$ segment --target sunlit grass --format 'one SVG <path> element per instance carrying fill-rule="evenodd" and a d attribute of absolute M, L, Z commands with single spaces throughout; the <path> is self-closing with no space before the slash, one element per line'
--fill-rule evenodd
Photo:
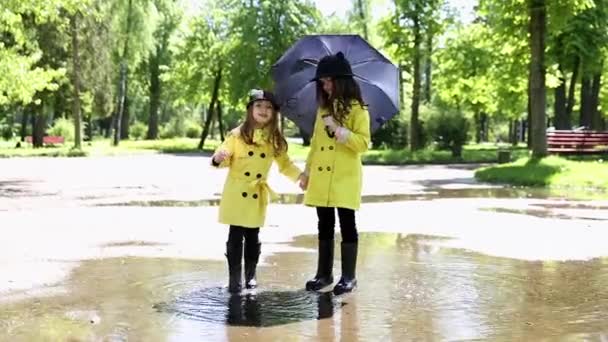
<path fill-rule="evenodd" d="M 608 191 L 608 164 L 601 159 L 592 161 L 575 161 L 555 156 L 551 156 L 540 160 L 536 160 L 527 158 L 522 158 L 512 163 L 487 167 L 482 168 L 476 171 L 475 176 L 480 180 L 488 182 L 527 186 L 540 186 L 564 188 L 593 188 Z"/>

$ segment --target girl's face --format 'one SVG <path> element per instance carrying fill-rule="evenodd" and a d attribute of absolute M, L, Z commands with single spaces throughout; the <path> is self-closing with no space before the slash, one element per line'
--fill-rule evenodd
<path fill-rule="evenodd" d="M 334 89 L 334 84 L 333 80 L 329 77 L 323 77 L 318 80 L 322 83 L 323 92 L 324 91 L 330 98 L 332 94 Z"/>
<path fill-rule="evenodd" d="M 273 117 L 274 113 L 274 108 L 271 102 L 266 100 L 255 101 L 252 105 L 252 115 L 255 122 L 258 126 L 265 126 L 270 123 Z"/>

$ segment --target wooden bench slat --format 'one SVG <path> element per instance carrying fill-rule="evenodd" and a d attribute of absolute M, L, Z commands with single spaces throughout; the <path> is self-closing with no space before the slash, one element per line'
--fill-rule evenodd
<path fill-rule="evenodd" d="M 555 144 L 568 143 L 584 144 L 595 145 L 608 145 L 608 141 L 590 140 L 579 140 L 559 139 L 547 139 L 547 143 L 551 144 L 551 143 Z"/>
<path fill-rule="evenodd" d="M 604 150 L 590 149 L 577 149 L 569 148 L 571 149 L 561 148 L 558 149 L 554 148 L 548 148 L 548 152 L 555 153 L 569 153 L 567 152 L 576 153 L 608 153 L 608 149 Z"/>
<path fill-rule="evenodd" d="M 551 131 L 547 131 L 547 150 L 551 153 L 577 153 L 581 154 L 586 153 L 608 153 L 608 132 L 596 131 L 583 131 L 561 130 L 555 130 Z"/>
<path fill-rule="evenodd" d="M 60 136 L 44 136 L 43 139 L 43 144 L 63 144 L 65 141 L 64 137 Z M 33 142 L 33 137 L 31 136 L 26 136 L 25 139 L 26 142 L 31 143 Z"/>

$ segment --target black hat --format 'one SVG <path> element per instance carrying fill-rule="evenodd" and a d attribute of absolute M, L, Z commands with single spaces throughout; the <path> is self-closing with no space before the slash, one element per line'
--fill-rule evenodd
<path fill-rule="evenodd" d="M 319 62 L 317 66 L 315 77 L 310 81 L 316 81 L 323 77 L 329 77 L 333 78 L 344 77 L 352 77 L 353 75 L 351 67 L 349 62 L 341 51 L 334 55 L 329 55 L 322 58 Z"/>
<path fill-rule="evenodd" d="M 249 93 L 249 101 L 247 104 L 247 108 L 249 108 L 255 101 L 266 100 L 271 102 L 274 108 L 278 111 L 280 107 L 273 93 L 269 91 L 258 89 L 252 89 Z"/>

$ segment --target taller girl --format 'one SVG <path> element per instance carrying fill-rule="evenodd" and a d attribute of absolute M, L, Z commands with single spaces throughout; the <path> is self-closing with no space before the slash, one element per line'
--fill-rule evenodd
<path fill-rule="evenodd" d="M 318 261 L 316 276 L 306 283 L 306 289 L 317 291 L 333 283 L 334 236 L 335 222 L 335 212 L 337 207 L 342 239 L 341 246 L 341 278 L 333 289 L 335 295 L 352 291 L 356 286 L 356 268 L 358 244 L 358 235 L 354 211 L 359 209 L 361 200 L 362 175 L 361 154 L 367 151 L 370 138 L 370 117 L 362 98 L 360 89 L 353 76 L 350 64 L 342 53 L 338 51 L 336 55 L 327 56 L 320 60 L 314 80 L 317 84 L 317 100 L 319 104 L 312 137 L 310 151 L 306 162 L 305 177 L 301 185 L 306 190 L 304 202 L 308 206 L 315 206 L 318 218 Z"/>

